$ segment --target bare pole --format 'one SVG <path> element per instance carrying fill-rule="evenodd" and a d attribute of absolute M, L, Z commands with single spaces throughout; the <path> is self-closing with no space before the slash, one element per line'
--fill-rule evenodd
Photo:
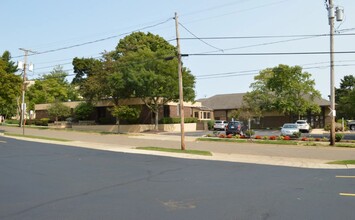
<path fill-rule="evenodd" d="M 20 127 L 24 128 L 23 129 L 23 135 L 25 135 L 25 119 L 24 121 L 25 113 L 25 99 L 26 81 L 26 77 L 27 61 L 28 51 L 30 51 L 22 48 L 18 48 L 23 51 L 24 51 L 25 55 L 24 56 L 23 75 L 22 95 L 21 110 L 21 118 Z"/>
<path fill-rule="evenodd" d="M 179 105 L 181 124 L 180 122 L 181 132 L 181 150 L 185 150 L 185 143 L 184 124 L 184 113 L 183 94 L 183 89 L 182 70 L 181 58 L 180 45 L 179 39 L 178 22 L 178 16 L 176 12 L 175 13 L 175 21 L 176 33 L 177 49 L 178 55 L 177 53 L 178 59 L 178 67 L 179 87 Z"/>
<path fill-rule="evenodd" d="M 330 145 L 333 146 L 335 145 L 335 118 L 336 114 L 335 105 L 335 98 L 334 77 L 334 36 L 333 38 L 334 32 L 334 19 L 335 15 L 334 11 L 333 0 L 329 0 L 328 12 L 329 16 L 330 34 L 330 98 L 331 120 L 330 141 Z"/>

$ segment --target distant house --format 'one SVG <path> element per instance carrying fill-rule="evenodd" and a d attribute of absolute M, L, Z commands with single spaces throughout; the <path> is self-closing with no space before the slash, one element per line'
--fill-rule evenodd
<path fill-rule="evenodd" d="M 200 99 L 196 101 L 203 103 L 201 105 L 213 110 L 213 119 L 218 120 L 225 120 L 229 121 L 233 119 L 228 116 L 231 111 L 240 109 L 242 107 L 243 97 L 246 93 L 236 93 L 232 94 L 222 94 L 213 96 L 209 98 Z M 284 123 L 291 122 L 296 122 L 298 116 L 292 115 L 285 115 L 278 112 L 267 112 L 260 118 L 254 118 L 252 121 L 252 126 L 257 127 L 268 128 L 266 127 L 275 128 L 282 126 Z M 321 110 L 320 114 L 313 114 L 309 113 L 306 115 L 302 116 L 302 119 L 307 119 L 308 123 L 314 128 L 323 128 L 326 124 L 330 123 L 329 108 L 330 102 L 324 99 L 316 99 L 315 102 L 320 106 Z"/>

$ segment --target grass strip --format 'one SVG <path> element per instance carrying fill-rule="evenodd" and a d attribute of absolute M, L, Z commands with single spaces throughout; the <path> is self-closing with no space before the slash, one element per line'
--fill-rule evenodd
<path fill-rule="evenodd" d="M 335 146 L 338 147 L 355 148 L 355 144 L 349 143 L 336 143 Z"/>
<path fill-rule="evenodd" d="M 326 163 L 328 164 L 332 164 L 347 165 L 351 165 L 355 164 L 355 160 L 341 160 L 339 161 L 334 161 Z"/>
<path fill-rule="evenodd" d="M 167 148 L 155 147 L 150 146 L 148 147 L 137 147 L 136 149 L 144 150 L 159 151 L 164 152 L 177 153 L 181 153 L 197 155 L 208 156 L 212 156 L 212 153 L 208 151 L 192 150 L 184 150 L 171 148 Z"/>
<path fill-rule="evenodd" d="M 30 138 L 37 139 L 48 140 L 57 141 L 66 142 L 70 142 L 71 140 L 56 138 L 42 137 L 40 136 L 26 135 L 11 133 L 6 133 L 8 132 L 4 133 L 6 136 L 21 137 Z"/>

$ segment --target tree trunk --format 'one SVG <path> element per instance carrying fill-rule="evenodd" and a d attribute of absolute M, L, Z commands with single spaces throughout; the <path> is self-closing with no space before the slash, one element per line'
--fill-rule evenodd
<path fill-rule="evenodd" d="M 120 125 L 119 120 L 120 119 L 116 118 L 117 130 L 118 135 L 120 132 Z"/>
<path fill-rule="evenodd" d="M 158 131 L 158 120 L 159 116 L 158 118 L 158 112 L 160 111 L 156 110 L 155 113 L 155 123 L 154 130 L 157 131 Z"/>

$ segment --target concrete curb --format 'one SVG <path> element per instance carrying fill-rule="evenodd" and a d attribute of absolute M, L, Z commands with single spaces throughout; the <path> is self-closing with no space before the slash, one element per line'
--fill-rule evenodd
<path fill-rule="evenodd" d="M 189 154 L 179 153 L 173 153 L 156 151 L 144 150 L 136 149 L 136 146 L 113 144 L 107 144 L 91 142 L 74 141 L 66 142 L 57 141 L 49 140 L 35 139 L 23 137 L 6 136 L 10 138 L 35 142 L 46 143 L 76 147 L 90 149 L 124 153 L 139 154 L 151 155 L 169 157 L 188 159 L 210 160 L 215 161 L 221 161 L 254 164 L 280 166 L 303 168 L 314 169 L 355 169 L 355 165 L 341 165 L 325 164 L 331 161 L 323 160 L 312 159 L 298 158 L 278 157 L 268 156 L 262 156 L 239 154 L 234 153 L 232 154 L 218 153 L 210 152 L 214 155 L 210 156 L 206 156 Z M 144 138 L 142 139 L 154 138 L 153 134 L 146 136 L 133 136 L 130 138 Z"/>

